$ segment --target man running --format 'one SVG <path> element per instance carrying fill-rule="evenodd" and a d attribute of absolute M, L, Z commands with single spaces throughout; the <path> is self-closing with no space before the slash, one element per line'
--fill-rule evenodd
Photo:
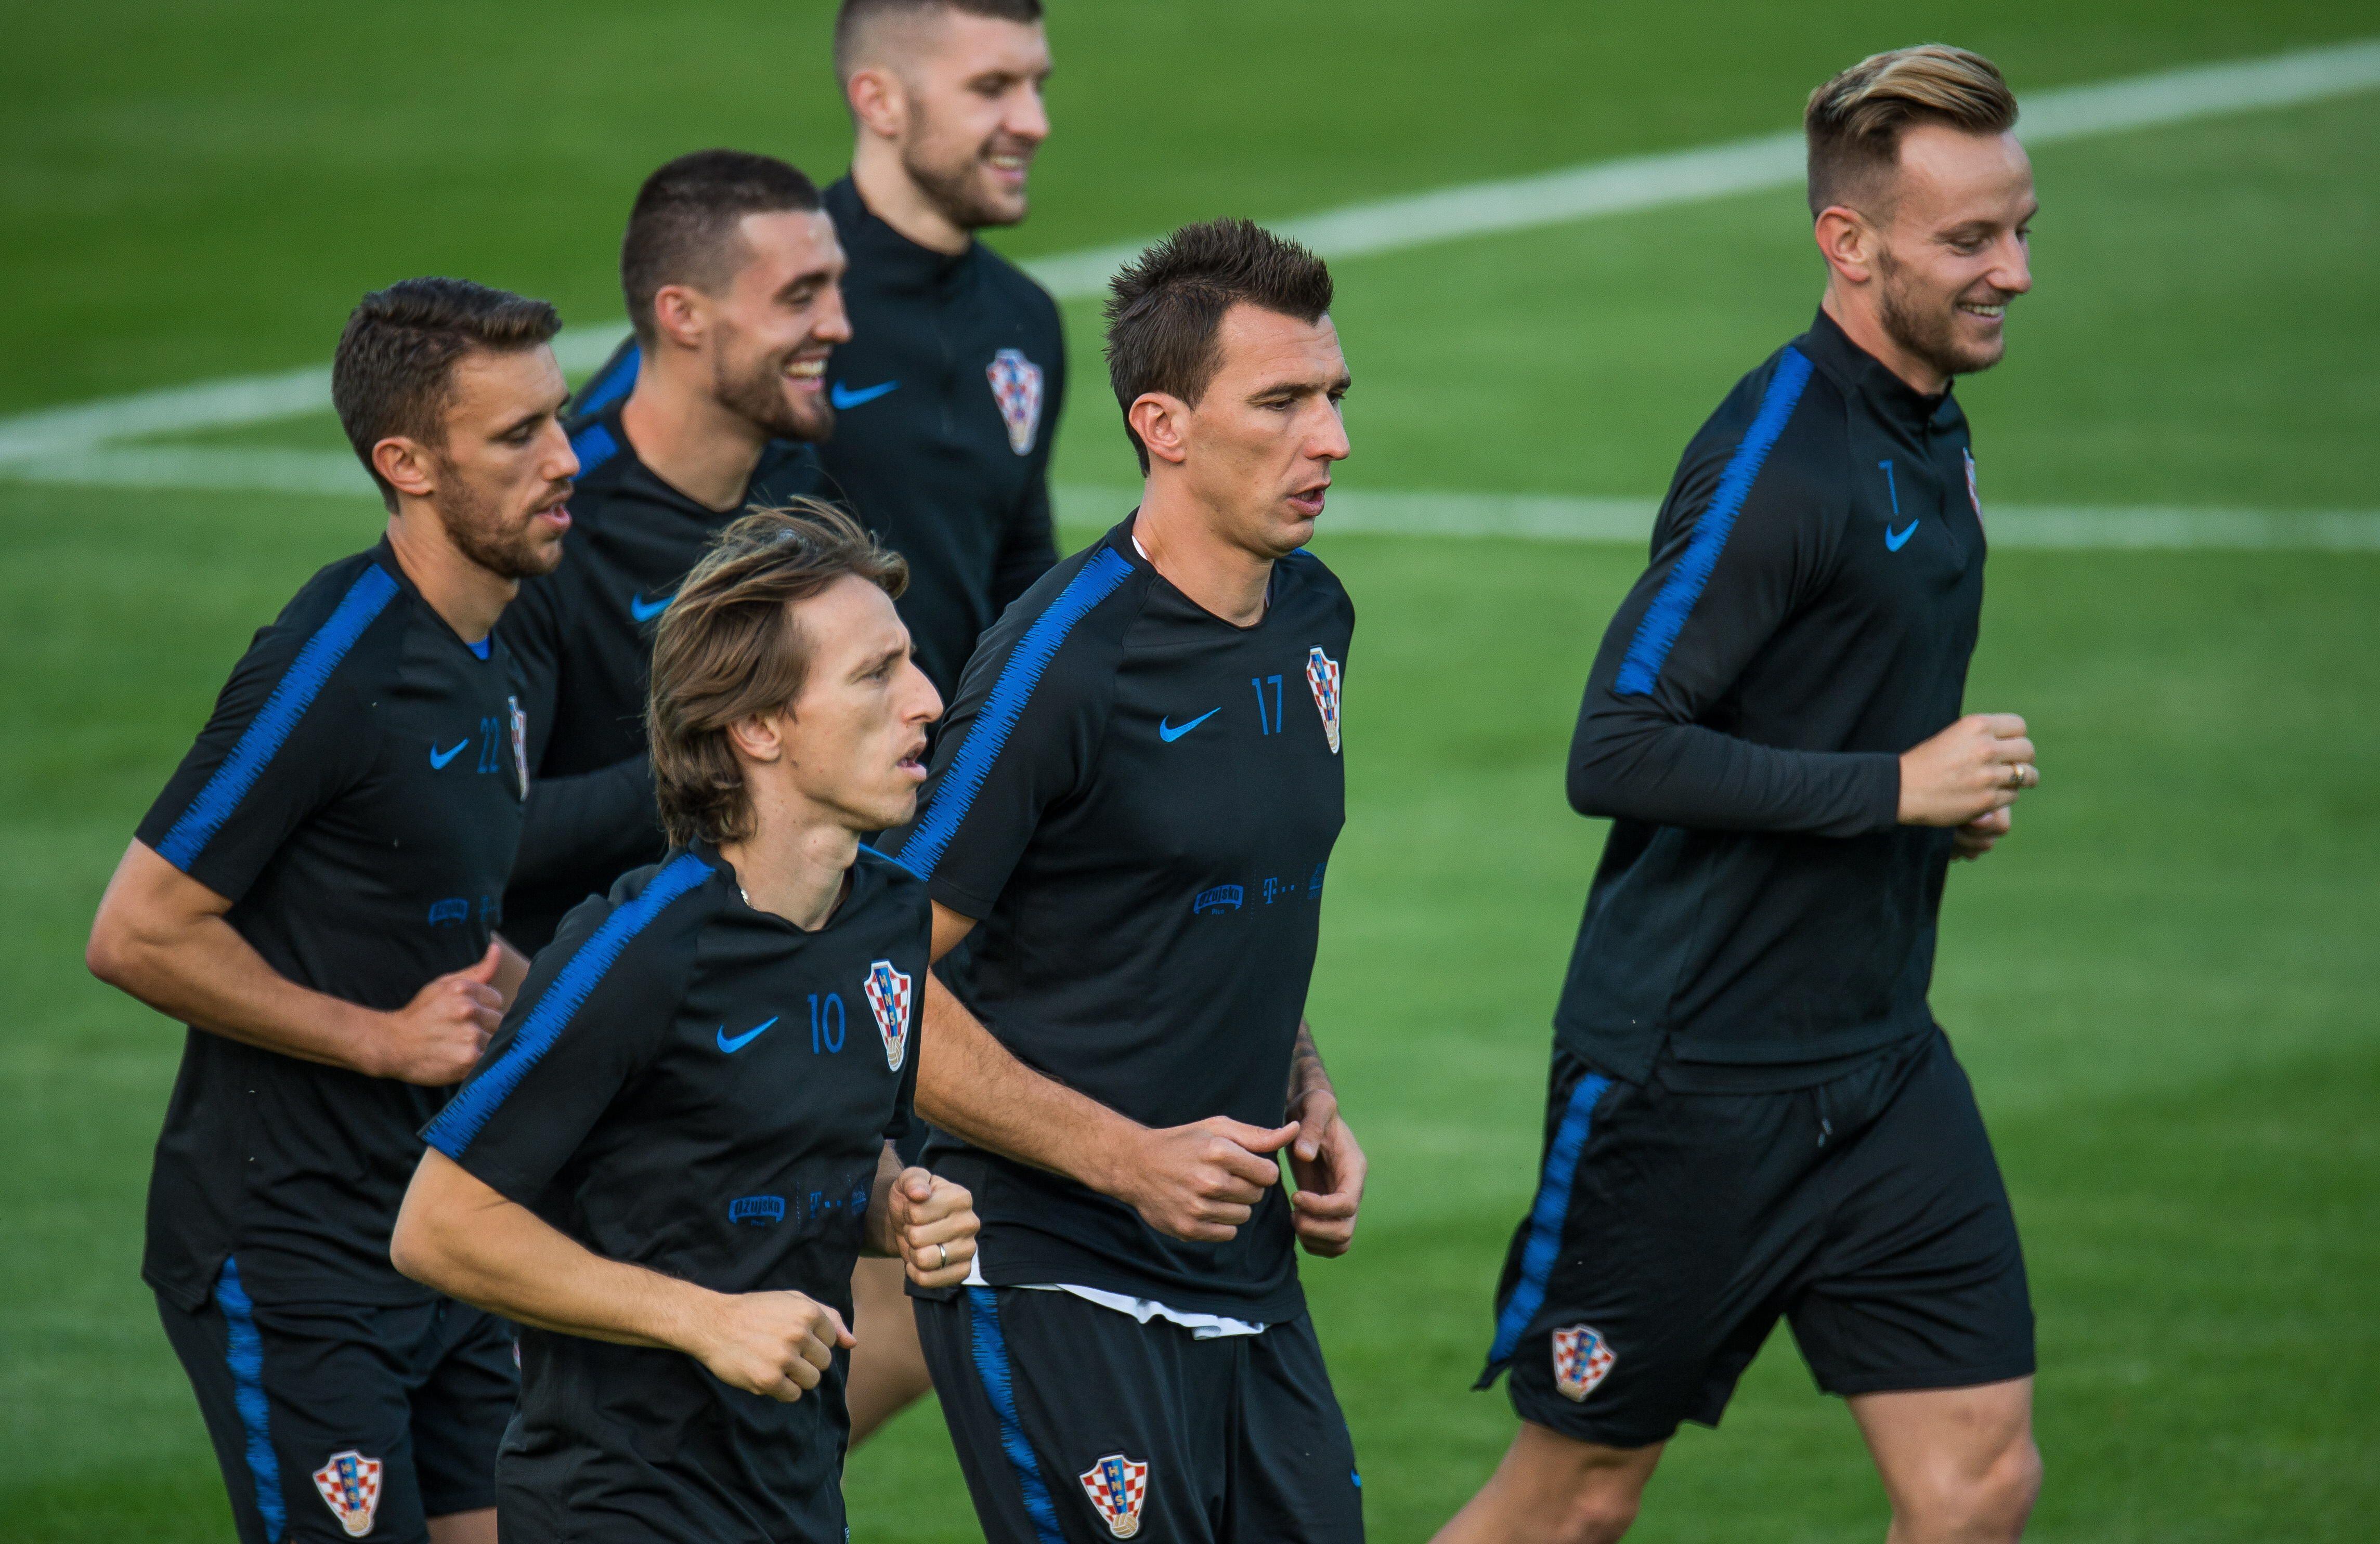
<path fill-rule="evenodd" d="M 1109 372 L 1148 480 L 1140 509 L 1030 589 L 979 645 L 937 751 L 927 805 L 887 849 L 929 884 L 938 958 L 975 932 L 979 1022 L 930 977 L 918 1106 L 936 1127 L 928 1162 L 974 1192 L 985 1222 L 978 1266 L 962 1291 L 920 1297 L 918 1329 L 986 1536 L 999 1544 L 1147 1536 L 1172 1540 L 1350 1540 L 1361 1538 L 1360 1479 L 1298 1283 L 1293 1244 L 1332 1256 L 1350 1246 L 1366 1171 L 1304 1019 L 1327 866 L 1344 812 L 1340 701 L 1354 609 L 1335 576 L 1305 549 L 1347 442 L 1338 404 L 1349 383 L 1320 259 L 1243 221 L 1180 229 L 1117 277 L 1109 308 Z M 1299 1189 L 1283 1196 L 1277 1155 L 1286 1148 Z"/>
<path fill-rule="evenodd" d="M 1972 1091 L 1927 1004 L 1939 900 L 1951 859 L 1979 856 L 2010 829 L 2010 805 L 2039 779 L 2021 718 L 1960 713 L 1979 618 L 1985 546 L 1973 456 L 1951 380 L 2001 358 L 2005 306 L 2031 287 L 2026 242 L 2036 202 L 2010 89 L 1975 54 L 1933 45 L 1872 56 L 1822 86 L 1808 102 L 1809 202 L 1829 281 L 1814 325 L 1742 380 L 1689 446 L 1654 534 L 1652 561 L 1604 635 L 1571 754 L 1569 797 L 1582 814 L 1614 816 L 1558 1010 L 1541 1188 L 1507 1259 L 1483 1388 L 1507 1368 L 1521 1429 L 1494 1477 L 1439 1536 L 1442 1542 L 1617 1539 L 1680 1421 L 1712 1424 L 1781 1314 L 1822 1390 L 1846 1397 L 1884 1480 L 1898 1544 L 2016 1538 L 2039 1486 L 2030 1420 L 2034 1324 L 2016 1225 Z"/>
<path fill-rule="evenodd" d="M 416 1133 L 475 1062 L 526 962 L 495 935 L 528 778 L 524 717 L 509 657 L 492 629 L 520 581 L 559 561 L 576 461 L 559 420 L 568 389 L 547 344 L 560 322 L 548 305 L 451 279 L 419 279 L 365 296 L 339 339 L 332 391 L 344 428 L 391 513 L 381 544 L 322 570 L 249 645 L 193 748 L 141 824 L 102 901 L 88 949 L 93 973 L 190 1027 L 152 1172 L 144 1273 L 207 1420 L 244 1544 L 356 1538 L 494 1544 L 494 1454 L 516 1392 L 512 1336 L 501 1322 L 402 1278 L 388 1262 L 390 1227 L 423 1146 Z"/>
<path fill-rule="evenodd" d="M 834 66 L 855 125 L 850 174 L 826 189 L 823 200 L 851 264 L 843 287 L 854 333 L 833 350 L 829 388 L 834 434 L 820 450 L 832 493 L 910 563 L 911 580 L 899 603 L 924 672 L 948 701 L 982 631 L 1056 561 L 1047 473 L 1065 384 L 1065 350 L 1057 305 L 1037 283 L 976 238 L 979 229 L 1014 225 L 1027 215 L 1029 166 L 1049 131 L 1041 88 L 1051 68 L 1039 0 L 842 0 L 834 30 Z M 854 1359 L 850 1393 L 855 1442 L 929 1387 L 898 1269 L 889 1261 L 862 1260 L 855 1284 L 860 1317 L 875 1323 Z M 581 404 L 601 404 L 628 392 L 650 351 L 633 339 L 583 388 Z M 914 1162 L 925 1137 L 920 1124 L 903 1146 Z"/>
<path fill-rule="evenodd" d="M 924 885 L 858 839 L 913 813 L 937 695 L 916 667 L 892 604 L 905 567 L 841 513 L 814 506 L 750 514 L 727 528 L 679 591 L 656 636 L 650 714 L 659 801 L 674 850 L 571 912 L 474 1076 L 433 1122 L 393 1244 L 406 1273 L 524 1323 L 522 1405 L 498 1472 L 504 1544 L 580 1540 L 844 1544 L 842 1376 L 852 1267 L 861 1249 L 902 1259 L 921 1285 L 954 1284 L 968 1272 L 976 1221 L 965 1189 L 898 1164 L 887 1140 L 908 1121 L 931 921 Z"/>
<path fill-rule="evenodd" d="M 821 476 L 812 447 L 834 423 L 824 380 L 830 350 L 851 337 L 839 290 L 844 258 L 813 183 L 792 165 L 766 156 L 717 149 L 686 155 L 660 167 L 638 190 L 622 243 L 621 277 L 629 315 L 649 362 L 633 392 L 570 423 L 580 463 L 569 564 L 528 586 L 503 623 L 505 639 L 522 660 L 531 727 L 532 794 L 505 907 L 509 936 L 531 953 L 545 946 L 565 911 L 662 851 L 642 720 L 651 627 L 708 541 L 745 508 L 818 492 Z"/>

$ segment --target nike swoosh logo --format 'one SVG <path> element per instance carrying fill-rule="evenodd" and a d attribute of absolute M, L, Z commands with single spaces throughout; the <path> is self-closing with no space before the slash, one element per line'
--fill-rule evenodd
<path fill-rule="evenodd" d="M 854 390 L 838 381 L 832 385 L 830 394 L 832 404 L 836 410 L 848 410 L 876 400 L 896 390 L 901 383 L 896 380 L 864 389 Z"/>
<path fill-rule="evenodd" d="M 1212 709 L 1179 727 L 1171 726 L 1165 718 L 1161 717 L 1159 731 L 1162 742 L 1170 743 L 1181 738 L 1215 715 L 1220 708 Z"/>
<path fill-rule="evenodd" d="M 656 601 L 647 603 L 639 594 L 632 594 L 629 602 L 629 609 L 635 621 L 640 623 L 650 621 L 665 611 L 674 599 L 674 595 L 666 596 Z"/>
<path fill-rule="evenodd" d="M 442 754 L 432 743 L 430 752 L 430 760 L 433 769 L 442 769 L 453 760 L 470 742 L 468 737 Z"/>
<path fill-rule="evenodd" d="M 750 1030 L 734 1037 L 728 1036 L 722 1025 L 717 1031 L 717 1044 L 722 1052 L 733 1054 L 749 1043 L 780 1020 L 776 1016 Z"/>
<path fill-rule="evenodd" d="M 1896 533 L 1888 526 L 1885 538 L 1888 551 L 1897 552 L 1904 547 L 1922 521 L 1913 519 L 1907 528 Z"/>

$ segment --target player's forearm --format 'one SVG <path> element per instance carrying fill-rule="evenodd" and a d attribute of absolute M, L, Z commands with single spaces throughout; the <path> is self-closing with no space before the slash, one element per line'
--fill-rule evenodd
<path fill-rule="evenodd" d="M 933 1124 L 987 1150 L 1075 1179 L 1104 1193 L 1115 1194 L 1117 1171 L 1144 1127 L 1026 1066 L 998 1042 L 929 971 L 916 1103 L 918 1112 Z"/>
<path fill-rule="evenodd" d="M 1301 1019 L 1293 1052 L 1287 1096 L 1293 1101 L 1305 1092 L 1315 1090 L 1330 1091 L 1332 1086 L 1308 1022 Z"/>
<path fill-rule="evenodd" d="M 401 1273 L 457 1299 L 537 1328 L 625 1345 L 690 1350 L 711 1293 L 684 1282 L 596 1254 L 485 1184 L 434 1149 L 427 1152 L 405 1199 L 392 1238 L 391 1261 Z"/>
<path fill-rule="evenodd" d="M 1697 724 L 1678 724 L 1630 698 L 1622 706 L 1597 706 L 1583 716 L 1569 760 L 1568 794 L 1578 814 L 1704 829 L 1852 837 L 1893 828 L 1898 817 L 1900 759 L 1888 754 L 1804 752 L 1763 745 Z"/>
<path fill-rule="evenodd" d="M 228 1038 L 286 1055 L 377 1075 L 373 1060 L 381 1016 L 367 1008 L 299 986 L 274 971 L 237 932 L 219 917 L 162 919 L 111 915 L 104 906 L 87 956 L 92 973 L 171 1018 Z"/>

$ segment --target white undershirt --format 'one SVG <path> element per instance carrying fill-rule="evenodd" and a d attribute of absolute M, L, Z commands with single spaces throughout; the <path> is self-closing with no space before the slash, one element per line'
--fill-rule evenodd
<path fill-rule="evenodd" d="M 1065 1292 L 1115 1311 L 1127 1313 L 1143 1324 L 1157 1317 L 1189 1330 L 1195 1341 L 1262 1333 L 1267 1325 L 1212 1314 L 1176 1310 L 1156 1300 L 1072 1284 L 1025 1284 L 1016 1289 Z M 982 1257 L 979 1249 L 964 1285 L 974 1286 L 989 1285 L 981 1272 Z"/>

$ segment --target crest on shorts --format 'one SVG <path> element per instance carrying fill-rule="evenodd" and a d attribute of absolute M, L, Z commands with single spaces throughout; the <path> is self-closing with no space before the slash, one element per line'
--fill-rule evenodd
<path fill-rule="evenodd" d="M 1983 518 L 1978 492 L 1976 464 L 1971 451 L 1962 449 L 1966 481 L 1972 505 L 1980 524 Z"/>
<path fill-rule="evenodd" d="M 1014 454 L 1027 455 L 1034 447 L 1043 400 L 1043 371 L 1020 351 L 1013 348 L 999 349 L 986 370 Z"/>
<path fill-rule="evenodd" d="M 896 970 L 890 961 L 878 960 L 871 964 L 863 987 L 881 1038 L 890 1068 L 898 1072 L 904 1063 L 912 1001 L 912 977 Z"/>
<path fill-rule="evenodd" d="M 1342 671 L 1341 663 L 1329 657 L 1320 646 L 1310 648 L 1305 675 L 1321 718 L 1330 748 L 1334 754 L 1340 753 L 1342 741 L 1340 711 Z"/>
<path fill-rule="evenodd" d="M 1598 1331 L 1583 1324 L 1552 1332 L 1552 1357 L 1558 1392 L 1574 1402 L 1584 1401 L 1608 1374 L 1617 1358 Z"/>
<path fill-rule="evenodd" d="M 1148 1464 L 1114 1454 L 1102 1457 L 1077 1478 L 1113 1537 L 1127 1539 L 1138 1532 L 1146 1495 Z"/>
<path fill-rule="evenodd" d="M 354 1449 L 333 1454 L 323 1466 L 311 1473 L 313 1483 L 349 1537 L 359 1538 L 371 1532 L 381 1494 L 382 1466 L 381 1459 L 366 1457 Z"/>
<path fill-rule="evenodd" d="M 514 695 L 507 698 L 511 744 L 516 778 L 516 791 L 525 801 L 528 781 L 528 767 L 527 753 L 528 719 L 517 697 Z"/>

